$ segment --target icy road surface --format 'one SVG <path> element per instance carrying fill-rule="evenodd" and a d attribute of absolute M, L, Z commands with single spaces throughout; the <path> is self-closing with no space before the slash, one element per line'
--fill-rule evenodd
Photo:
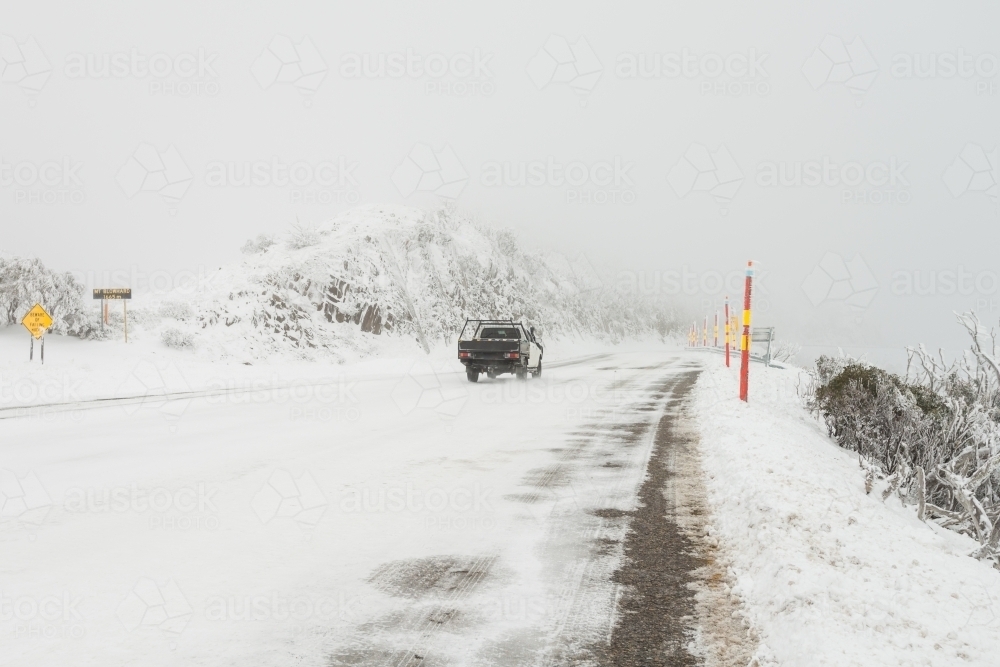
<path fill-rule="evenodd" d="M 394 372 L 358 372 L 294 383 L 241 384 L 192 393 L 172 392 L 170 375 L 183 369 L 138 365 L 125 401 L 86 402 L 43 412 L 0 414 L 2 515 L 0 535 L 0 663 L 14 665 L 444 665 L 693 664 L 688 645 L 693 631 L 690 570 L 702 563 L 672 521 L 675 422 L 702 363 L 686 354 L 602 354 L 546 365 L 544 376 L 520 383 L 511 376 L 469 384 L 454 360 L 437 369 L 425 361 Z"/>

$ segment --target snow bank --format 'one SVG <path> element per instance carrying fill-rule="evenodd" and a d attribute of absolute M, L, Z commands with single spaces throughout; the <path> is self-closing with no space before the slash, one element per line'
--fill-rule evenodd
<path fill-rule="evenodd" d="M 761 639 L 760 661 L 789 666 L 844 665 L 997 665 L 1000 656 L 1000 573 L 967 556 L 979 546 L 970 539 L 916 518 L 914 507 L 903 507 L 895 495 L 883 504 L 879 487 L 866 496 L 863 473 L 854 455 L 834 445 L 818 422 L 802 408 L 797 393 L 807 380 L 802 372 L 751 366 L 750 404 L 737 401 L 738 381 L 736 364 L 727 370 L 715 355 L 706 357 L 707 369 L 698 382 L 691 413 L 698 426 L 714 531 L 730 555 L 734 594 L 742 599 L 753 627 Z"/>

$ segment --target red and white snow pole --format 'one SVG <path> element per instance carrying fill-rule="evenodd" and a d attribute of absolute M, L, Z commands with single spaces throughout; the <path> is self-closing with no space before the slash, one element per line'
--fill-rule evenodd
<path fill-rule="evenodd" d="M 718 311 L 715 311 L 714 318 L 714 327 L 713 331 L 714 337 L 713 347 L 718 348 L 719 346 L 719 315 Z"/>
<path fill-rule="evenodd" d="M 731 330 L 731 320 L 729 312 L 729 308 L 728 295 L 725 299 L 724 314 L 725 319 L 724 330 L 725 352 L 725 363 L 727 368 L 730 367 L 730 352 Z"/>
<path fill-rule="evenodd" d="M 708 318 L 706 315 L 703 321 L 702 338 L 702 346 L 707 348 L 707 328 Z"/>
<path fill-rule="evenodd" d="M 743 317 L 743 330 L 741 340 L 741 360 L 740 383 L 740 400 L 746 402 L 748 399 L 748 382 L 751 313 L 751 304 L 753 269 L 752 261 L 748 261 L 746 272 L 745 285 Z"/>

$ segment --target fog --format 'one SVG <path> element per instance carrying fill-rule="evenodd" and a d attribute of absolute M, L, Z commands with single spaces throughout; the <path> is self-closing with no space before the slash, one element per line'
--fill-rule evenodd
<path fill-rule="evenodd" d="M 804 347 L 803 359 L 836 347 L 897 367 L 905 361 L 902 347 L 918 343 L 955 350 L 965 345 L 953 312 L 975 310 L 991 324 L 1000 316 L 998 193 L 1000 54 L 995 32 L 1000 10 L 991 3 L 668 3 L 513 2 L 504 4 L 175 2 L 142 7 L 97 3 L 16 3 L 4 11 L 0 96 L 6 129 L 0 160 L 1 249 L 80 274 L 91 286 L 123 275 L 135 290 L 203 276 L 238 257 L 241 244 L 257 234 L 321 221 L 360 203 L 393 202 L 428 208 L 450 200 L 461 210 L 515 230 L 527 248 L 558 251 L 613 270 L 615 289 L 641 289 L 676 301 L 693 315 L 714 313 L 727 294 L 737 303 L 747 259 L 758 267 L 753 321 Z"/>

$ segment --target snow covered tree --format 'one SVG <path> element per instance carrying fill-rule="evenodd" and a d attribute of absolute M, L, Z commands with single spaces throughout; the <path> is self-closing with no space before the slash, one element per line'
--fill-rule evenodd
<path fill-rule="evenodd" d="M 91 327 L 86 321 L 83 306 L 83 286 L 69 273 L 59 273 L 47 269 L 38 258 L 34 259 L 0 256 L 0 317 L 5 325 L 18 324 L 26 313 L 37 303 L 41 304 L 54 319 L 52 330 L 58 333 L 83 336 Z"/>

